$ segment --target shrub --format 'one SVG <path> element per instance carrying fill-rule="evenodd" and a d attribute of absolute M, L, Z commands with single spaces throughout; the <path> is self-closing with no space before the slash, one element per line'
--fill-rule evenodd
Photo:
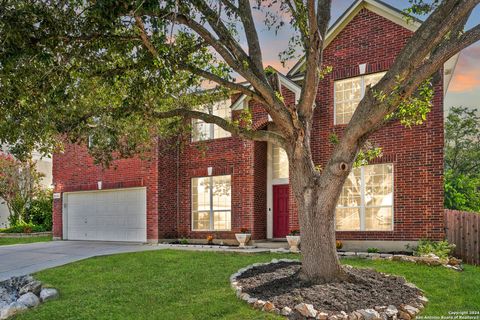
<path fill-rule="evenodd" d="M 51 231 L 52 227 L 52 222 L 53 200 L 53 192 L 50 190 L 42 190 L 32 201 L 30 206 L 27 210 L 27 214 L 30 219 L 30 222 L 38 226 L 43 226 L 46 231 Z"/>
<path fill-rule="evenodd" d="M 245 228 L 241 228 L 240 231 L 240 233 L 245 234 L 251 233 L 249 231 L 249 229 Z"/>
<path fill-rule="evenodd" d="M 434 254 L 440 258 L 444 259 L 448 258 L 455 247 L 455 244 L 450 244 L 447 240 L 441 241 L 436 242 L 428 240 L 420 240 L 418 246 L 412 248 L 414 255 L 419 256 L 424 256 L 430 254 Z"/>
<path fill-rule="evenodd" d="M 378 253 L 379 251 L 379 249 L 377 248 L 371 247 L 373 248 L 368 248 L 367 251 L 369 253 Z"/>
<path fill-rule="evenodd" d="M 189 242 L 187 238 L 183 238 L 180 240 L 180 244 L 189 244 Z"/>
<path fill-rule="evenodd" d="M 11 226 L 11 227 L 5 229 L 1 229 L 0 232 L 5 233 L 24 233 L 39 232 L 43 232 L 48 231 L 50 230 L 46 230 L 44 226 L 40 225 L 36 225 L 32 223 L 20 223 L 15 226 Z"/>
<path fill-rule="evenodd" d="M 209 244 L 213 244 L 214 236 L 212 235 L 208 235 L 207 238 L 207 243 Z"/>

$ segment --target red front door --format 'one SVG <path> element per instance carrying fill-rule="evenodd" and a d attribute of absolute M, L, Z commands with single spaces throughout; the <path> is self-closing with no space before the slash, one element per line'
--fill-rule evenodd
<path fill-rule="evenodd" d="M 288 228 L 289 220 L 289 185 L 288 184 L 284 185 L 274 185 L 273 188 L 273 238 L 282 238 L 286 236 L 289 232 Z"/>

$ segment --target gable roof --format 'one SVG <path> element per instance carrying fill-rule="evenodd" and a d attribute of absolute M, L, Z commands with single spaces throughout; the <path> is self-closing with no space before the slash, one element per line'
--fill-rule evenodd
<path fill-rule="evenodd" d="M 332 26 L 330 26 L 327 32 L 325 40 L 324 47 L 327 47 L 345 27 L 359 12 L 361 10 L 365 8 L 395 23 L 412 31 L 416 31 L 421 24 L 422 21 L 412 16 L 407 16 L 412 19 L 407 22 L 405 18 L 406 14 L 402 11 L 394 7 L 379 0 L 357 0 L 338 18 Z M 293 67 L 287 74 L 287 77 L 293 77 L 298 75 L 304 63 L 305 57 L 303 56 Z"/>

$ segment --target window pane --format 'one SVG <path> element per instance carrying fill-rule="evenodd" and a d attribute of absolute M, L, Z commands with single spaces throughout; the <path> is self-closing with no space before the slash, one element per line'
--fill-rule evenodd
<path fill-rule="evenodd" d="M 278 146 L 274 145 L 272 145 L 272 151 L 273 169 L 272 176 L 273 174 L 273 179 L 278 179 L 289 178 L 289 168 L 288 157 L 285 150 L 282 148 Z"/>
<path fill-rule="evenodd" d="M 379 82 L 382 77 L 387 73 L 385 72 L 382 72 L 378 73 L 372 74 L 365 76 L 365 89 L 369 85 L 373 86 Z"/>
<path fill-rule="evenodd" d="M 393 206 L 393 183 L 392 164 L 380 164 L 378 165 L 373 165 L 365 166 L 364 170 L 365 174 L 365 206 Z"/>
<path fill-rule="evenodd" d="M 200 120 L 193 120 L 192 123 L 192 141 L 197 142 L 195 141 L 199 141 L 208 140 L 210 137 L 210 124 L 208 124 Z"/>
<path fill-rule="evenodd" d="M 224 119 L 231 120 L 231 111 L 230 107 L 231 103 L 230 99 L 228 99 L 214 104 L 212 110 L 213 115 L 219 116 L 220 117 Z M 213 125 L 214 135 L 212 138 L 216 139 L 219 138 L 230 137 L 231 133 L 222 129 L 223 128 L 216 126 L 218 125 Z"/>
<path fill-rule="evenodd" d="M 348 123 L 362 97 L 362 86 L 361 88 L 362 81 L 362 77 L 356 77 L 354 78 L 345 79 L 343 80 L 335 81 L 334 87 L 335 95 L 335 124 L 344 124 Z"/>
<path fill-rule="evenodd" d="M 360 230 L 360 208 L 336 208 L 336 230 L 342 231 Z"/>
<path fill-rule="evenodd" d="M 209 230 L 210 228 L 210 221 L 209 212 L 195 212 L 194 210 L 193 215 L 193 230 Z"/>
<path fill-rule="evenodd" d="M 366 208 L 365 213 L 366 216 L 365 221 L 365 229 L 368 231 L 374 230 L 377 231 L 385 231 L 392 230 L 392 207 L 381 207 L 377 208 Z"/>
<path fill-rule="evenodd" d="M 219 210 L 230 210 L 231 206 L 231 182 L 230 176 L 216 176 L 212 178 L 213 180 L 213 201 L 212 208 L 214 211 Z"/>
<path fill-rule="evenodd" d="M 338 207 L 359 207 L 361 204 L 361 168 L 354 168 L 347 178 L 342 189 L 338 203 L 337 202 Z"/>
<path fill-rule="evenodd" d="M 230 230 L 231 228 L 231 212 L 229 211 L 222 211 L 220 212 L 214 212 L 214 230 Z"/>

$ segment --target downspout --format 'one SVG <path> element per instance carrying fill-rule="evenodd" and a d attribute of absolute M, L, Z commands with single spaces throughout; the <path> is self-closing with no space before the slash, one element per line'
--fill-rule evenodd
<path fill-rule="evenodd" d="M 179 181 L 179 176 L 180 178 L 179 171 L 179 166 L 180 168 L 179 162 L 180 144 L 177 137 L 176 156 L 176 201 L 177 221 L 176 230 L 177 234 L 177 238 L 179 238 L 179 234 L 180 216 L 180 208 Z"/>

